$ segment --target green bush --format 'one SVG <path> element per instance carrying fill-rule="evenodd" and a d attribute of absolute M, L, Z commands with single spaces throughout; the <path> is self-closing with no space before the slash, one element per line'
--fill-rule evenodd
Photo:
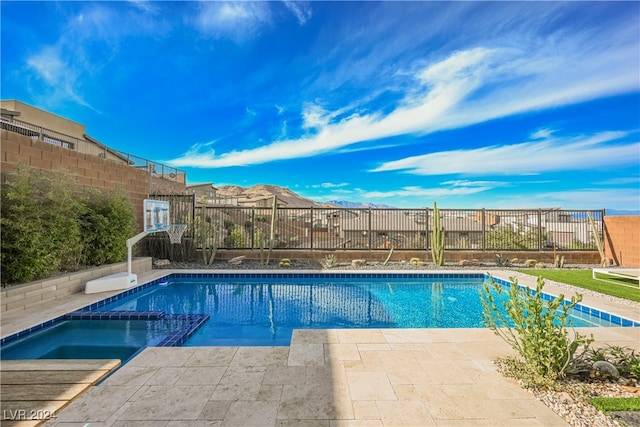
<path fill-rule="evenodd" d="M 119 189 L 109 193 L 103 192 L 95 189 L 91 189 L 85 192 L 82 212 L 79 217 L 79 221 L 83 237 L 84 248 L 82 260 L 84 265 L 99 265 L 123 261 L 127 255 L 126 241 L 135 234 L 135 215 L 132 207 L 125 193 Z"/>
<path fill-rule="evenodd" d="M 520 378 L 527 387 L 552 387 L 556 380 L 564 377 L 570 370 L 577 351 L 581 346 L 585 352 L 593 340 L 574 331 L 572 339 L 569 335 L 568 328 L 572 328 L 572 323 L 569 319 L 569 310 L 582 300 L 582 296 L 578 294 L 567 303 L 562 295 L 546 302 L 542 297 L 544 281 L 540 276 L 534 293 L 530 288 L 519 286 L 516 279 L 511 279 L 511 284 L 508 291 L 503 290 L 502 286 L 492 279 L 483 285 L 481 293 L 481 301 L 483 308 L 483 322 L 510 345 L 522 357 Z"/>
<path fill-rule="evenodd" d="M 62 173 L 38 171 L 19 164 L 14 171 L 6 174 L 1 198 L 2 268 L 2 279 L 4 283 L 25 282 L 47 277 L 60 271 L 78 269 L 82 250 L 80 230 L 76 221 L 76 217 L 80 204 L 71 189 L 75 187 L 70 176 Z"/>
<path fill-rule="evenodd" d="M 4 174 L 4 183 L 2 187 L 0 228 L 1 236 L 2 283 L 22 283 L 48 277 L 61 272 L 78 270 L 82 266 L 123 261 L 126 257 L 126 240 L 136 233 L 134 211 L 123 192 L 101 193 L 96 190 L 73 190 L 79 187 L 74 177 L 68 173 L 40 171 L 24 165 L 17 165 L 14 171 Z"/>

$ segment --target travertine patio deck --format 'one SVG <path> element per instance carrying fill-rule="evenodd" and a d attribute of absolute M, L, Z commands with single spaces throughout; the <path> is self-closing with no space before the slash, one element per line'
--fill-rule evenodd
<path fill-rule="evenodd" d="M 374 329 L 370 330 L 295 330 L 290 347 L 206 347 L 148 348 L 100 385 L 91 388 L 45 425 L 70 426 L 148 426 L 361 426 L 567 426 L 563 420 L 514 381 L 500 376 L 492 362 L 496 357 L 510 354 L 512 350 L 488 329 Z M 640 328 L 590 328 L 581 332 L 593 332 L 599 344 L 607 343 L 639 348 Z M 590 296 L 584 303 L 637 320 L 639 307 Z M 532 285 L 535 280 L 524 276 L 520 283 Z M 87 301 L 83 294 L 68 307 Z M 15 325 L 7 331 L 3 317 L 3 335 L 9 334 Z M 554 293 L 553 286 L 547 286 L 544 291 Z M 65 310 L 60 307 L 43 312 Z"/>
<path fill-rule="evenodd" d="M 46 425 L 69 426 L 147 426 L 288 426 L 564 426 L 568 425 L 550 409 L 514 381 L 503 377 L 496 371 L 492 359 L 511 350 L 487 329 L 432 329 L 412 330 L 383 329 L 379 330 L 296 330 L 290 347 L 210 347 L 148 348 L 104 382 L 83 394 Z M 594 328 L 594 333 L 610 342 L 628 344 L 637 337 L 637 328 Z"/>

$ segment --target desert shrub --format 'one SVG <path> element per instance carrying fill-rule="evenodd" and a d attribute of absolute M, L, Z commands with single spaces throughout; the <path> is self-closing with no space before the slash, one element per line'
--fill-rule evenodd
<path fill-rule="evenodd" d="M 19 164 L 15 170 L 6 174 L 2 192 L 1 218 L 2 248 L 2 279 L 3 283 L 25 282 L 46 277 L 66 269 L 73 270 L 79 267 L 82 246 L 79 228 L 76 219 L 80 204 L 72 189 L 75 188 L 72 177 L 65 173 L 40 171 Z"/>
<path fill-rule="evenodd" d="M 83 200 L 83 208 L 79 219 L 80 227 L 82 231 L 84 248 L 82 260 L 84 265 L 98 265 L 123 261 L 127 255 L 126 240 L 135 235 L 135 215 L 132 207 L 125 193 L 119 189 L 112 192 L 104 192 L 94 189 L 90 189 L 85 192 Z"/>
<path fill-rule="evenodd" d="M 590 349 L 582 354 L 573 368 L 573 373 L 578 376 L 581 375 L 589 375 L 593 369 L 593 364 L 598 361 L 605 361 L 611 363 L 617 370 L 622 378 L 633 378 L 640 381 L 640 355 L 636 354 L 634 349 L 615 345 L 608 345 L 604 347 Z"/>
<path fill-rule="evenodd" d="M 249 245 L 248 241 L 251 235 L 247 235 L 246 230 L 238 226 L 234 226 L 231 230 L 229 234 L 224 240 L 225 246 L 229 248 L 241 248 L 248 247 Z"/>
<path fill-rule="evenodd" d="M 539 236 L 536 230 L 524 230 L 523 226 L 514 227 L 509 225 L 497 228 L 487 233 L 486 238 L 486 245 L 487 249 L 510 250 L 537 249 Z M 542 235 L 543 242 L 546 237 L 544 232 Z"/>
<path fill-rule="evenodd" d="M 542 297 L 544 281 L 540 276 L 534 293 L 530 288 L 519 286 L 516 279 L 511 279 L 510 288 L 506 292 L 502 286 L 492 279 L 483 285 L 481 293 L 481 301 L 483 308 L 483 323 L 509 344 L 521 357 L 521 361 L 511 361 L 511 366 L 518 366 L 518 369 L 512 369 L 527 387 L 551 387 L 557 379 L 563 378 L 570 371 L 572 364 L 577 358 L 576 353 L 582 346 L 583 352 L 587 351 L 593 339 L 582 335 L 574 330 L 572 338 L 567 328 L 572 328 L 572 323 L 569 319 L 569 310 L 582 300 L 582 296 L 578 294 L 565 302 L 563 294 L 546 302 Z"/>

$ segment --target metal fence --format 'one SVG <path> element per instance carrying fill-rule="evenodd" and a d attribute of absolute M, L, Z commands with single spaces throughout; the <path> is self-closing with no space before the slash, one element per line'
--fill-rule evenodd
<path fill-rule="evenodd" d="M 27 136 L 31 138 L 68 149 L 95 155 L 104 159 L 113 160 L 128 164 L 130 166 L 148 171 L 153 176 L 175 182 L 185 183 L 186 175 L 184 171 L 156 162 L 127 153 L 112 149 L 97 141 L 92 139 L 89 141 L 81 139 L 30 123 L 16 119 L 7 119 L 3 117 L 0 120 L 0 127 L 11 132 Z"/>
<path fill-rule="evenodd" d="M 21 121 L 16 119 L 8 120 L 4 118 L 0 118 L 1 127 L 12 132 L 28 136 L 32 138 L 69 149 L 75 150 L 81 141 L 77 138 L 70 136 L 29 123 Z"/>
<path fill-rule="evenodd" d="M 336 208 L 277 208 L 274 216 L 271 208 L 253 207 L 199 205 L 193 195 L 155 196 L 157 199 L 170 201 L 172 222 L 188 224 L 184 237 L 193 239 L 198 247 L 203 223 L 214 236 L 219 249 L 254 249 L 269 245 L 272 226 L 274 231 L 273 248 L 300 249 L 405 249 L 429 249 L 434 209 L 358 209 Z M 441 223 L 445 231 L 445 248 L 452 250 L 541 250 L 550 249 L 565 250 L 597 250 L 596 240 L 603 237 L 604 210 L 544 210 L 440 209 Z"/>

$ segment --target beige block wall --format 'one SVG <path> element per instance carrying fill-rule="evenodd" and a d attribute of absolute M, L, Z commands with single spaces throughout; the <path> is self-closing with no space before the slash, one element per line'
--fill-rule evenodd
<path fill-rule="evenodd" d="M 37 169 L 46 170 L 65 170 L 76 176 L 79 185 L 106 190 L 111 190 L 120 186 L 126 191 L 135 210 L 139 231 L 143 226 L 143 200 L 151 194 L 184 194 L 186 190 L 186 184 L 177 182 L 173 182 L 159 178 L 150 177 L 147 171 L 132 167 L 125 164 L 68 149 L 32 139 L 26 136 L 2 130 L 0 136 L 0 171 L 5 172 L 13 169 L 16 164 L 22 163 Z"/>
<path fill-rule="evenodd" d="M 604 216 L 605 228 L 605 255 L 607 259 L 612 259 L 614 265 L 631 268 L 640 268 L 640 216 Z"/>
<path fill-rule="evenodd" d="M 52 278 L 31 282 L 26 284 L 7 287 L 0 292 L 0 312 L 4 313 L 29 308 L 44 303 L 63 298 L 74 293 L 83 292 L 87 281 L 120 272 L 126 272 L 128 268 L 127 262 L 123 262 L 94 268 Z M 138 274 L 152 270 L 152 259 L 148 256 L 143 258 L 137 258 L 132 261 L 132 272 Z"/>

